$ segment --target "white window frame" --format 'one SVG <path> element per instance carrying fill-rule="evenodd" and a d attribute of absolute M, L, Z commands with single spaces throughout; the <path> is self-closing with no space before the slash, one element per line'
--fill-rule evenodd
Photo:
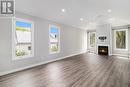
<path fill-rule="evenodd" d="M 128 51 L 128 29 L 116 29 L 118 30 L 114 30 L 114 49 L 118 51 Z M 126 39 L 125 37 L 126 41 L 126 48 L 124 49 L 116 48 L 116 32 L 118 31 L 125 31 L 126 33 Z"/>
<path fill-rule="evenodd" d="M 91 32 L 87 33 L 89 34 L 89 48 L 94 48 L 96 47 L 96 32 Z M 91 46 L 90 43 L 90 36 L 91 34 L 95 34 L 95 43 L 94 47 Z"/>
<path fill-rule="evenodd" d="M 23 59 L 30 58 L 34 57 L 34 22 L 30 20 L 18 18 L 13 17 L 15 18 L 12 18 L 12 60 L 19 60 Z M 15 37 L 16 25 L 16 21 L 28 22 L 32 24 L 31 35 L 31 46 L 32 54 L 28 56 L 18 57 L 16 57 L 16 52 L 15 54 L 16 49 L 14 48 L 16 48 Z"/>
<path fill-rule="evenodd" d="M 49 27 L 49 54 L 53 54 L 60 53 L 60 27 L 56 25 L 51 25 L 50 23 Z M 58 30 L 58 44 L 59 48 L 58 51 L 54 52 L 53 53 L 50 49 L 51 48 L 50 35 L 50 31 L 51 27 L 56 27 Z"/>

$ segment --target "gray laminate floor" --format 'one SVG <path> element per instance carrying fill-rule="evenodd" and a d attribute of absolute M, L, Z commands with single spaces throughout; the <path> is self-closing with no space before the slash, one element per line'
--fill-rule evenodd
<path fill-rule="evenodd" d="M 0 77 L 0 87 L 130 87 L 130 59 L 122 57 L 113 56 L 109 57 L 105 56 L 101 56 L 94 54 L 84 54 L 75 56 L 69 58 L 54 62 L 44 65 L 36 67 L 22 71 L 7 75 Z"/>

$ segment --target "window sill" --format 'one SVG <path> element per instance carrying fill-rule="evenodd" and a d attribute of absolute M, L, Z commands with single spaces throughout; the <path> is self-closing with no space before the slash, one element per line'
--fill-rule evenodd
<path fill-rule="evenodd" d="M 56 54 L 61 53 L 59 51 L 57 52 L 50 52 L 50 54 Z"/>
<path fill-rule="evenodd" d="M 13 61 L 18 60 L 28 59 L 34 57 L 32 54 L 31 56 L 27 56 L 21 57 L 16 57 L 11 60 L 15 60 Z"/>
<path fill-rule="evenodd" d="M 113 49 L 116 51 L 128 51 L 128 49 Z"/>

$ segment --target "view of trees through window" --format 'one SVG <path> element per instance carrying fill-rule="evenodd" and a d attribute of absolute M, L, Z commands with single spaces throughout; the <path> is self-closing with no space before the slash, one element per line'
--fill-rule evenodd
<path fill-rule="evenodd" d="M 120 31 L 116 31 L 116 48 L 121 49 L 126 49 L 126 31 L 124 30 Z"/>
<path fill-rule="evenodd" d="M 95 46 L 95 33 L 90 33 L 90 46 L 93 47 Z"/>
<path fill-rule="evenodd" d="M 16 28 L 15 26 L 16 30 L 15 28 L 15 56 L 18 58 L 22 58 L 26 56 L 31 56 L 32 54 L 32 33 L 31 35 L 32 31 L 31 28 L 32 30 L 32 24 L 27 22 L 20 21 L 16 21 L 15 24 Z"/>
<path fill-rule="evenodd" d="M 55 26 L 50 26 L 50 53 L 55 53 L 59 52 L 60 47 L 59 44 L 59 28 Z"/>

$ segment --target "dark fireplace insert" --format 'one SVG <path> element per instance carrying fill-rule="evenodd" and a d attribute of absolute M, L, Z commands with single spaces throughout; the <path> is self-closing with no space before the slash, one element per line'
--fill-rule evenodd
<path fill-rule="evenodd" d="M 101 55 L 108 55 L 108 46 L 98 46 L 98 54 Z"/>

